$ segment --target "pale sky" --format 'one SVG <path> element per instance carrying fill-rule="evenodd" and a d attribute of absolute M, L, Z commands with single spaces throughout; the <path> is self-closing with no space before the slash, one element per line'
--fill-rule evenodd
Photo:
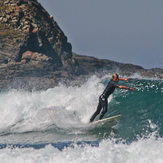
<path fill-rule="evenodd" d="M 77 54 L 91 56 L 101 59 L 107 59 L 123 63 L 130 63 L 135 65 L 139 65 L 145 68 L 163 68 L 163 0 L 45 0 L 38 0 L 42 5 L 54 19 L 67 37 L 69 42 L 72 44 L 72 51 Z"/>

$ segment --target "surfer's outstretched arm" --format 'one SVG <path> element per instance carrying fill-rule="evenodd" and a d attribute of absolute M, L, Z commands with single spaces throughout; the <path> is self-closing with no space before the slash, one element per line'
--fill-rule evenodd
<path fill-rule="evenodd" d="M 119 85 L 118 88 L 123 89 L 129 89 L 130 90 L 135 91 L 135 89 L 125 86 Z"/>
<path fill-rule="evenodd" d="M 129 81 L 129 78 L 120 78 L 117 80 L 123 80 L 127 82 Z"/>

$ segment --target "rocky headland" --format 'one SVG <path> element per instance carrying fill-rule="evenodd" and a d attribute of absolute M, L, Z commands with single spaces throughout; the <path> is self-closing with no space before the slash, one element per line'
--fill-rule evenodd
<path fill-rule="evenodd" d="M 147 70 L 142 67 L 129 64 L 124 64 L 108 60 L 102 60 L 92 57 L 84 56 L 73 53 L 71 44 L 67 42 L 67 38 L 54 19 L 48 13 L 37 0 L 0 0 L 0 88 L 3 89 L 13 88 L 36 89 L 45 89 L 56 86 L 60 83 L 70 84 L 71 83 L 79 84 L 90 75 L 94 74 L 103 75 L 108 73 L 112 73 L 116 71 L 121 75 L 131 76 L 135 73 L 139 73 L 143 77 L 163 78 L 163 69 L 153 69 Z"/>

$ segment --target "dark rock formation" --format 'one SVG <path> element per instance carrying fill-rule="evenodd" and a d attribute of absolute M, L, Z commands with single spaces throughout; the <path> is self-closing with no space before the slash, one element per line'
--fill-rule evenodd
<path fill-rule="evenodd" d="M 81 74 L 83 73 L 83 71 L 78 64 L 76 60 L 72 56 L 72 49 L 71 44 L 67 42 L 67 38 L 54 20 L 36 0 L 1 0 L 0 3 L 0 80 L 10 81 L 18 77 L 43 77 L 46 75 L 50 75 L 49 77 L 57 81 L 58 76 L 68 77 Z"/>
<path fill-rule="evenodd" d="M 129 76 L 129 77 L 137 73 L 138 74 L 145 78 L 154 78 L 163 79 L 163 69 L 157 68 L 153 69 L 149 69 L 149 70 L 143 68 L 143 67 L 130 64 L 125 64 L 112 61 L 103 59 L 98 59 L 94 57 L 90 57 L 86 56 L 78 55 L 74 53 L 73 52 L 73 57 L 77 60 L 80 66 L 85 72 L 89 72 L 89 74 L 94 74 L 95 72 L 101 75 L 117 72 L 118 73 L 122 76 Z"/>
<path fill-rule="evenodd" d="M 163 69 L 158 69 L 146 70 L 139 66 L 135 66 L 130 64 L 123 64 L 107 60 L 100 60 L 93 57 L 89 57 L 73 54 L 71 44 L 67 42 L 67 38 L 54 20 L 52 16 L 50 16 L 37 0 L 0 0 L 0 88 L 14 88 L 37 89 L 45 89 L 56 86 L 60 82 L 70 83 L 71 80 L 80 81 L 84 79 L 88 75 L 97 72 L 103 73 L 114 72 L 118 70 L 121 75 L 131 75 L 137 72 L 143 76 L 156 77 L 163 78 Z"/>

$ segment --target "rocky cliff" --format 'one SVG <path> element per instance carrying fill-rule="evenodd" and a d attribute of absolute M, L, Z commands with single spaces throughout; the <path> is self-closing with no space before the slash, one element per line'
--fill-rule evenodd
<path fill-rule="evenodd" d="M 67 38 L 54 19 L 47 12 L 41 5 L 37 0 L 0 0 L 0 88 L 16 88 L 39 89 L 46 89 L 50 87 L 54 87 L 56 85 L 60 82 L 68 82 L 74 79 L 83 79 L 87 75 L 96 72 L 100 71 L 107 70 L 106 72 L 112 72 L 118 69 L 122 75 L 131 75 L 134 73 L 139 71 L 141 75 L 148 76 L 157 76 L 163 79 L 163 70 L 159 69 L 151 70 L 145 70 L 141 67 L 128 64 L 122 64 L 107 60 L 100 60 L 93 57 L 89 57 L 73 54 L 71 44 L 67 42 Z"/>
<path fill-rule="evenodd" d="M 34 77 L 42 77 L 48 76 L 53 80 L 54 84 L 58 83 L 58 76 L 68 77 L 81 74 L 83 73 L 83 71 L 78 64 L 76 60 L 72 56 L 72 49 L 71 44 L 67 42 L 67 38 L 54 20 L 52 16 L 50 16 L 37 0 L 1 0 L 0 3 L 0 78 L 3 85 L 4 82 L 3 88 L 7 81 L 10 85 L 13 79 L 15 84 L 16 82 L 15 78 Z M 2 81 L 5 80 L 5 82 Z"/>

